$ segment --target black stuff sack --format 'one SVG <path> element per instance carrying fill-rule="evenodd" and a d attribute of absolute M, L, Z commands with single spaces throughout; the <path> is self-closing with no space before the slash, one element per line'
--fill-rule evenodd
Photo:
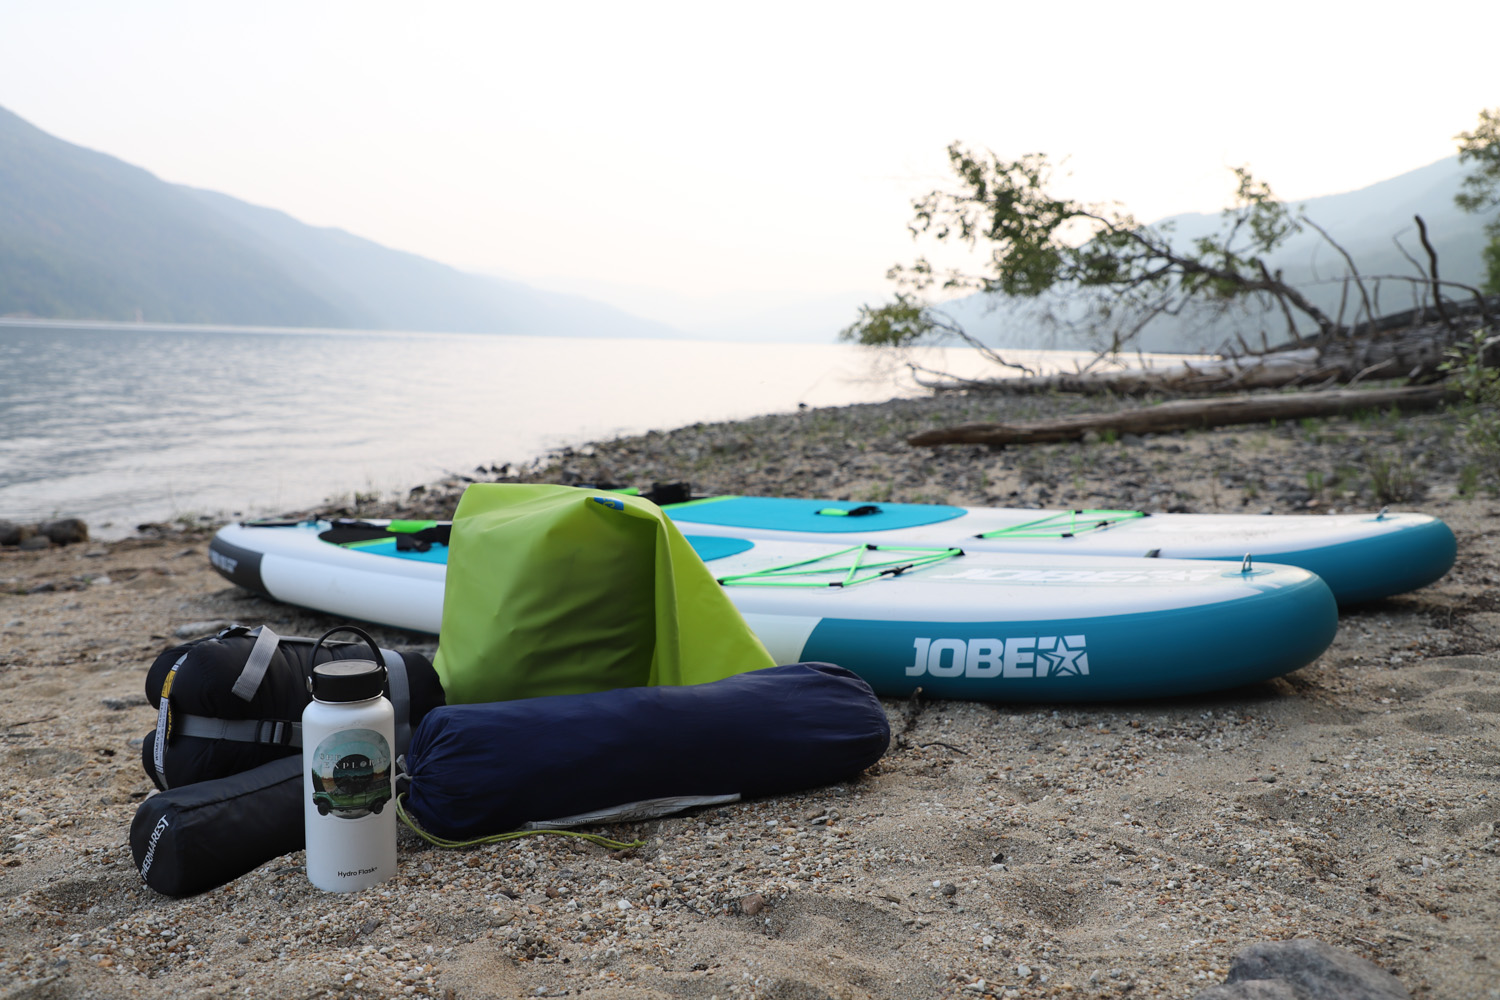
<path fill-rule="evenodd" d="M 191 896 L 217 888 L 277 857 L 304 847 L 302 758 L 299 753 L 230 776 L 174 788 L 149 797 L 138 807 L 128 838 L 134 860 L 144 882 L 155 891 L 171 897 Z"/>
<path fill-rule="evenodd" d="M 661 814 L 670 808 L 650 809 L 653 802 L 718 800 L 789 793 L 852 778 L 880 758 L 889 745 L 890 727 L 880 703 L 864 680 L 844 668 L 822 663 L 803 663 L 766 668 L 699 685 L 643 687 L 434 709 L 416 729 L 405 762 L 409 786 L 403 803 L 408 816 L 429 833 L 452 840 L 466 840 L 532 825 L 576 825 L 584 814 L 593 822 Z"/>
<path fill-rule="evenodd" d="M 143 739 L 142 767 L 158 788 L 164 790 L 246 771 L 276 759 L 300 754 L 300 718 L 310 699 L 306 684 L 315 656 L 318 663 L 339 659 L 370 659 L 373 642 L 326 642 L 319 649 L 319 639 L 279 636 L 264 625 L 252 629 L 238 624 L 211 637 L 168 649 L 157 657 L 146 674 L 145 693 L 158 714 L 157 728 Z M 413 727 L 429 709 L 444 702 L 442 687 L 429 659 L 415 651 L 380 649 L 389 674 L 385 693 L 396 710 L 398 753 L 403 749 Z"/>

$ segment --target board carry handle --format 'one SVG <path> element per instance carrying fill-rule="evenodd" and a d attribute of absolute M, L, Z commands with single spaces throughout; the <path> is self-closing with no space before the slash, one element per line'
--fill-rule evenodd
<path fill-rule="evenodd" d="M 868 504 L 851 508 L 827 508 L 819 509 L 815 513 L 820 516 L 855 517 L 868 516 L 883 513 L 878 505 Z"/>

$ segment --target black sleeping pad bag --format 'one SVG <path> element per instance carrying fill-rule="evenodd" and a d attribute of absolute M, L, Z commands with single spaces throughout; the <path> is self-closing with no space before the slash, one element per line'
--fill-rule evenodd
<path fill-rule="evenodd" d="M 276 759 L 300 754 L 300 718 L 310 699 L 306 685 L 317 640 L 279 636 L 264 626 L 252 629 L 238 624 L 211 637 L 176 646 L 159 655 L 148 670 L 144 692 L 158 712 L 158 727 L 143 739 L 142 766 L 160 790 L 245 772 Z M 441 685 L 428 657 L 414 651 L 381 649 L 389 673 L 385 693 L 396 709 L 398 753 L 404 751 L 411 729 L 433 708 L 445 703 Z M 370 647 L 358 642 L 325 643 L 316 653 L 318 663 L 339 659 L 369 659 Z"/>
<path fill-rule="evenodd" d="M 304 848 L 305 838 L 302 801 L 303 783 L 300 754 L 282 758 L 241 773 L 171 789 L 148 797 L 139 807 L 128 835 L 135 864 L 147 886 L 165 895 L 177 897 L 198 894 L 221 886 L 274 858 Z"/>

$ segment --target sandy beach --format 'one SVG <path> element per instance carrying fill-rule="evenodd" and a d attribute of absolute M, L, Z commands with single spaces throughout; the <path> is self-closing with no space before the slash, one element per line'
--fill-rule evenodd
<path fill-rule="evenodd" d="M 125 541 L 0 551 L 0 707 L 7 774 L 0 818 L 0 998 L 433 996 L 453 1000 L 546 996 L 794 1000 L 942 997 L 1191 997 L 1224 979 L 1234 953 L 1254 942 L 1309 936 L 1374 961 L 1418 998 L 1500 997 L 1500 499 L 1468 490 L 1448 414 L 1325 421 L 1002 451 L 910 449 L 903 436 L 939 423 L 1085 409 L 1087 401 L 949 397 L 783 415 L 601 443 L 522 468 L 476 468 L 471 478 L 569 482 L 690 481 L 696 490 L 1008 506 L 1061 505 L 1315 516 L 1330 510 L 1413 509 L 1443 517 L 1459 538 L 1458 566 L 1441 582 L 1409 595 L 1345 610 L 1334 646 L 1311 666 L 1269 683 L 1199 698 L 1099 705 L 1026 706 L 929 700 L 885 701 L 894 741 L 879 764 L 848 784 L 598 831 L 647 843 L 624 853 L 549 836 L 459 852 L 436 849 L 403 831 L 398 878 L 345 897 L 314 890 L 294 853 L 202 897 L 168 900 L 141 884 L 125 838 L 137 806 L 153 787 L 140 766 L 140 739 L 156 722 L 141 687 L 147 665 L 164 648 L 232 622 L 267 623 L 285 635 L 317 635 L 333 621 L 235 589 L 208 566 L 209 524 L 153 525 Z M 458 477 L 359 508 L 330 504 L 350 514 L 447 514 L 466 482 Z M 379 630 L 382 645 L 432 651 L 433 638 Z"/>

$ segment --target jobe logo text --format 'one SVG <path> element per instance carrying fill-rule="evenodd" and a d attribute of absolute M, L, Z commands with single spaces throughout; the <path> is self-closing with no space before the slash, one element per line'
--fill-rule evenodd
<path fill-rule="evenodd" d="M 1085 635 L 1014 637 L 1003 641 L 997 638 L 918 638 L 914 640 L 914 661 L 904 669 L 907 676 L 1031 679 L 1062 676 L 1080 676 L 1089 674 Z"/>

